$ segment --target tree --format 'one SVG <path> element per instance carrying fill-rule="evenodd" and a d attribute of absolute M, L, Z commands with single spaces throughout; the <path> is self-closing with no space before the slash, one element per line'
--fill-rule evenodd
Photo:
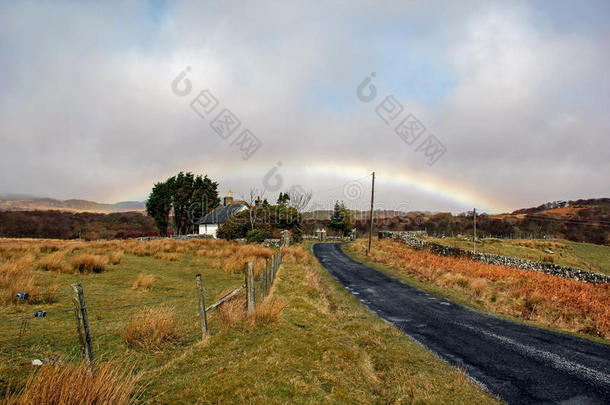
<path fill-rule="evenodd" d="M 333 213 L 331 216 L 329 224 L 328 223 L 329 228 L 341 233 L 344 237 L 353 227 L 352 213 L 346 208 L 343 202 L 339 203 L 338 200 L 335 204 Z"/>
<path fill-rule="evenodd" d="M 284 193 L 280 192 L 280 193 L 277 200 L 277 204 L 286 204 L 289 200 L 290 202 L 290 197 L 288 193 Z"/>
<path fill-rule="evenodd" d="M 262 205 L 252 207 L 247 211 L 242 211 L 232 216 L 224 223 L 219 228 L 217 236 L 225 239 L 248 238 L 248 234 L 253 235 L 271 235 L 278 238 L 282 230 L 287 229 L 291 231 L 295 240 L 299 240 L 302 234 L 301 225 L 302 219 L 300 214 L 295 208 L 284 205 Z M 251 231 L 260 231 L 255 233 Z"/>
<path fill-rule="evenodd" d="M 311 190 L 307 192 L 299 188 L 293 188 L 287 193 L 284 194 L 288 196 L 289 206 L 294 207 L 297 211 L 302 212 L 308 205 L 312 198 L 313 194 Z"/>
<path fill-rule="evenodd" d="M 169 214 L 173 209 L 173 221 L 175 230 L 179 234 L 194 233 L 200 219 L 217 206 L 220 202 L 217 191 L 218 183 L 214 182 L 206 176 L 199 175 L 195 176 L 191 173 L 180 172 L 175 176 L 169 178 L 164 182 L 156 183 L 146 203 L 148 215 L 152 216 L 159 231 L 162 235 L 166 235 L 169 222 Z"/>
<path fill-rule="evenodd" d="M 171 195 L 170 188 L 167 182 L 159 182 L 154 185 L 151 193 L 146 203 L 146 208 L 147 214 L 153 218 L 156 227 L 162 236 L 166 236 L 169 222 L 169 215 L 171 208 Z"/>

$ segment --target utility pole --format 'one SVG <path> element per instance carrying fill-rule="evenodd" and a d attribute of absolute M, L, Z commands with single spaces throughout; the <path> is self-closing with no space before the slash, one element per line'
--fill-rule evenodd
<path fill-rule="evenodd" d="M 370 219 L 370 226 L 368 244 L 367 256 L 368 256 L 371 250 L 372 241 L 373 223 L 373 217 L 374 195 L 374 188 L 375 176 L 375 172 L 373 172 L 372 175 L 372 181 L 371 198 Z"/>
<path fill-rule="evenodd" d="M 473 254 L 476 254 L 476 208 L 474 208 L 473 211 L 473 225 Z"/>

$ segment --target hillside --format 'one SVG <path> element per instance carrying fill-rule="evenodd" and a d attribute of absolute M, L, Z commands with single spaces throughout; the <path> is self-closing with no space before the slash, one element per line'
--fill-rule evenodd
<path fill-rule="evenodd" d="M 0 237 L 9 238 L 45 238 L 68 239 L 82 238 L 87 240 L 108 239 L 117 239 L 157 235 L 152 218 L 138 212 L 109 213 L 111 214 L 84 212 L 62 212 L 54 210 L 41 210 L 37 211 L 0 211 Z"/>
<path fill-rule="evenodd" d="M 113 204 L 101 203 L 85 200 L 77 199 L 59 200 L 51 198 L 41 197 L 35 197 L 20 195 L 6 195 L 0 197 L 0 211 L 22 211 L 45 210 L 55 210 L 71 212 L 93 212 L 104 213 L 134 211 L 145 211 L 145 202 L 131 201 L 118 202 Z"/>
<path fill-rule="evenodd" d="M 491 215 L 484 213 L 477 213 L 477 237 L 483 237 L 530 239 L 559 238 L 577 242 L 584 242 L 605 245 L 610 244 L 610 197 L 594 199 L 547 203 L 537 207 L 520 209 L 510 213 Z M 374 214 L 374 232 L 381 230 L 426 230 L 430 235 L 440 237 L 445 236 L 472 235 L 473 229 L 473 221 L 472 212 L 455 215 L 451 213 L 403 212 L 376 210 Z M 303 214 L 303 230 L 305 234 L 313 234 L 317 228 L 328 224 L 330 216 L 330 211 L 317 211 Z M 359 233 L 367 233 L 369 229 L 369 213 L 364 211 L 353 211 L 354 224 Z"/>
<path fill-rule="evenodd" d="M 593 199 L 581 199 L 577 200 L 548 202 L 537 207 L 525 208 L 517 210 L 512 212 L 513 215 L 524 214 L 556 214 L 564 216 L 577 216 L 579 212 L 584 209 L 588 209 L 606 211 L 606 212 L 610 210 L 610 198 L 597 198 Z"/>

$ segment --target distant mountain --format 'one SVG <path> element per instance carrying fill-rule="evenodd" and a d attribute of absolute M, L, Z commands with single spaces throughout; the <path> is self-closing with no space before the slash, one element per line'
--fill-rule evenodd
<path fill-rule="evenodd" d="M 145 202 L 133 201 L 118 202 L 113 204 L 99 203 L 91 201 L 78 199 L 60 200 L 42 197 L 35 197 L 26 195 L 9 194 L 0 196 L 0 211 L 15 211 L 52 210 L 72 212 L 88 212 L 105 213 L 135 211 L 145 211 Z"/>

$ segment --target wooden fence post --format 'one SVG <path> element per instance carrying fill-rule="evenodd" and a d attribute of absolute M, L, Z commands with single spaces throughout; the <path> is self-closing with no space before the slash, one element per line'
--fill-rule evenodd
<path fill-rule="evenodd" d="M 91 368 L 94 364 L 94 360 L 89 325 L 87 313 L 87 309 L 85 304 L 83 288 L 81 283 L 75 283 L 71 285 L 73 290 L 73 303 L 75 307 L 75 311 L 77 326 L 77 331 L 81 345 L 81 353 Z"/>
<path fill-rule="evenodd" d="M 271 265 L 270 284 L 270 288 L 273 283 L 274 278 L 275 274 L 276 262 L 276 256 L 274 255 L 272 255 L 271 261 Z"/>
<path fill-rule="evenodd" d="M 266 270 L 265 290 L 265 297 L 269 294 L 271 282 L 271 272 L 272 266 L 271 268 L 272 263 L 271 259 L 266 259 L 266 264 L 267 272 Z"/>
<path fill-rule="evenodd" d="M 247 300 L 247 311 L 248 315 L 253 315 L 255 308 L 255 297 L 254 292 L 255 294 L 254 271 L 254 262 L 247 262 L 246 280 Z"/>
<path fill-rule="evenodd" d="M 205 306 L 204 293 L 201 274 L 196 274 L 196 284 L 199 295 L 199 312 L 200 324 L 202 332 L 202 340 L 205 338 L 208 332 L 207 317 Z"/>
<path fill-rule="evenodd" d="M 266 276 L 265 261 L 261 259 L 260 263 L 259 274 L 259 288 L 260 302 L 262 303 L 264 300 L 265 294 L 266 280 Z"/>

